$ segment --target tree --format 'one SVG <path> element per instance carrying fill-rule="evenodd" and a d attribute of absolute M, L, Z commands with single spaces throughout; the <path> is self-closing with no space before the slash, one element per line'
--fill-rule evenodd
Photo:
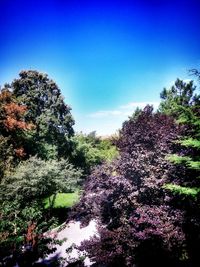
<path fill-rule="evenodd" d="M 163 101 L 161 102 L 160 111 L 167 114 L 171 114 L 175 117 L 178 124 L 185 126 L 186 130 L 184 134 L 176 140 L 176 143 L 180 144 L 180 149 L 174 154 L 169 155 L 168 158 L 174 165 L 169 171 L 170 183 L 165 184 L 165 188 L 171 191 L 174 196 L 173 205 L 176 206 L 180 206 L 185 212 L 184 226 L 187 239 L 188 257 L 191 262 L 192 266 L 198 266 L 199 262 L 198 248 L 200 245 L 200 238 L 199 234 L 200 230 L 200 201 L 200 156 L 199 158 L 200 144 L 200 95 L 196 93 L 196 87 L 193 86 L 193 82 L 185 83 L 182 81 L 178 80 L 178 84 L 180 85 L 180 90 L 175 90 L 177 87 L 177 82 L 168 90 L 164 90 L 161 95 Z M 196 70 L 191 71 L 199 78 L 199 72 Z"/>
<path fill-rule="evenodd" d="M 167 188 L 173 190 L 178 193 L 185 195 L 197 196 L 200 191 L 198 180 L 200 168 L 200 160 L 199 156 L 200 144 L 200 95 L 195 93 L 196 87 L 193 86 L 193 81 L 186 83 L 178 79 L 173 86 L 168 90 L 164 89 L 160 96 L 163 100 L 160 105 L 160 112 L 173 115 L 176 119 L 178 123 L 187 126 L 187 130 L 184 135 L 177 141 L 184 149 L 184 154 L 182 149 L 179 154 L 180 155 L 174 154 L 169 157 L 169 160 L 179 165 L 185 166 L 188 170 L 188 174 L 184 174 L 192 177 L 192 179 L 185 177 L 184 181 L 182 181 L 185 186 L 177 185 L 167 185 Z M 193 185 L 193 188 L 189 187 Z M 179 90 L 175 89 L 178 88 Z"/>
<path fill-rule="evenodd" d="M 82 216 L 85 222 L 91 218 L 96 217 L 99 221 L 99 236 L 93 238 L 89 241 L 83 243 L 82 248 L 88 252 L 91 259 L 101 264 L 106 264 L 106 266 L 170 266 L 168 265 L 177 266 L 181 262 L 180 258 L 184 256 L 184 242 L 185 238 L 182 227 L 183 213 L 179 208 L 173 209 L 169 206 L 168 194 L 162 187 L 166 182 L 168 178 L 167 173 L 170 164 L 165 158 L 168 153 L 175 150 L 177 146 L 173 142 L 177 137 L 181 130 L 179 126 L 175 124 L 174 119 L 162 114 L 154 114 L 152 106 L 148 106 L 142 111 L 136 117 L 125 122 L 116 143 L 120 153 L 120 157 L 111 164 L 104 165 L 95 169 L 91 174 L 86 184 L 85 191 L 80 202 L 77 207 L 78 217 Z"/>
<path fill-rule="evenodd" d="M 45 75 L 36 71 L 22 71 L 19 78 L 13 81 L 12 85 L 6 84 L 0 93 L 0 174 L 1 178 L 0 197 L 0 260 L 3 266 L 15 266 L 17 261 L 20 266 L 29 266 L 39 258 L 49 251 L 47 244 L 50 241 L 43 237 L 43 233 L 53 227 L 57 226 L 57 219 L 53 215 L 53 207 L 57 192 L 71 192 L 77 189 L 82 172 L 74 167 L 67 159 L 71 159 L 72 148 L 70 139 L 73 135 L 73 127 L 74 122 L 71 115 L 69 106 L 65 104 L 60 91 L 56 84 Z M 45 209 L 45 198 L 49 198 L 50 208 Z"/>
<path fill-rule="evenodd" d="M 109 138 L 105 139 L 100 138 L 95 136 L 95 132 L 91 133 L 87 135 L 81 134 L 76 134 L 72 139 L 73 147 L 72 158 L 72 162 L 79 167 L 80 167 L 85 170 L 84 171 L 87 176 L 96 165 L 101 164 L 106 161 L 110 161 L 116 157 L 117 157 L 118 153 L 116 147 L 113 143 Z"/>
<path fill-rule="evenodd" d="M 32 70 L 20 72 L 19 78 L 14 80 L 10 86 L 19 102 L 27 106 L 26 121 L 33 123 L 36 127 L 27 145 L 31 155 L 37 154 L 44 158 L 48 151 L 56 148 L 58 156 L 65 156 L 71 151 L 69 138 L 74 134 L 73 127 L 74 121 L 70 112 L 71 108 L 65 104 L 63 97 L 61 94 L 60 90 L 54 81 L 48 78 L 47 74 Z"/>
<path fill-rule="evenodd" d="M 1 239 L 0 244 L 1 258 L 12 253 L 22 255 L 22 245 L 28 246 L 28 249 L 34 252 L 34 260 L 41 256 L 42 251 L 44 248 L 43 244 L 40 249 L 39 243 L 41 245 L 44 241 L 42 236 L 43 232 L 49 230 L 50 227 L 55 226 L 55 219 L 44 208 L 44 199 L 48 197 L 51 201 L 51 208 L 53 205 L 53 201 L 58 192 L 70 192 L 76 188 L 81 175 L 81 171 L 74 168 L 70 163 L 63 159 L 59 160 L 60 161 L 54 160 L 45 161 L 35 157 L 30 158 L 30 159 L 20 163 L 15 169 L 15 171 L 6 176 L 6 177 L 1 184 L 1 196 L 0 200 L 1 212 L 0 233 Z M 31 233 L 33 237 L 27 244 L 27 235 Z M 49 198 L 53 195 L 53 198 Z"/>
<path fill-rule="evenodd" d="M 160 96 L 162 100 L 159 108 L 160 112 L 166 114 L 174 116 L 176 118 L 185 110 L 188 108 L 194 107 L 195 105 L 200 104 L 200 96 L 196 94 L 195 95 L 196 86 L 195 86 L 193 81 L 185 82 L 179 79 L 177 79 L 172 87 L 169 89 L 164 88 L 160 95 Z"/>
<path fill-rule="evenodd" d="M 1 161 L 0 166 L 0 173 L 1 179 L 5 171 L 10 169 L 14 164 L 26 155 L 26 151 L 24 149 L 24 144 L 26 140 L 26 133 L 35 127 L 34 125 L 25 121 L 25 115 L 27 111 L 27 106 L 18 104 L 12 93 L 6 88 L 3 88 L 0 92 L 0 153 L 0 157 Z"/>

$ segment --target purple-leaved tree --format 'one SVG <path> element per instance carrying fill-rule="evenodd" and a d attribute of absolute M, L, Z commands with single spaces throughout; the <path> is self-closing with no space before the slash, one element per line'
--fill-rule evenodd
<path fill-rule="evenodd" d="M 168 180 L 168 170 L 174 166 L 166 159 L 166 155 L 176 152 L 178 144 L 174 142 L 181 133 L 182 129 L 175 123 L 173 118 L 159 113 L 153 113 L 153 108 L 147 105 L 144 110 L 124 123 L 118 139 L 116 143 L 120 153 L 120 157 L 111 164 L 98 167 L 94 170 L 88 179 L 81 201 L 76 208 L 76 211 L 85 223 L 92 218 L 97 218 L 99 223 L 99 236 L 95 237 L 90 240 L 83 243 L 81 248 L 86 250 L 91 258 L 97 265 L 110 266 L 178 266 L 184 260 L 185 242 L 185 236 L 182 229 L 183 213 L 180 209 L 170 207 L 170 197 L 163 186 Z"/>

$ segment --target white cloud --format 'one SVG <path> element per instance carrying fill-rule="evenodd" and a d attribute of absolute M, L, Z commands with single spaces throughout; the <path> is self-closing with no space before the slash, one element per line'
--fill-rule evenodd
<path fill-rule="evenodd" d="M 120 107 L 122 109 L 131 109 L 135 108 L 134 109 L 138 107 L 140 108 L 144 108 L 147 104 L 152 105 L 155 107 L 153 108 L 157 108 L 159 104 L 159 102 L 131 102 L 127 104 Z"/>
<path fill-rule="evenodd" d="M 121 117 L 127 117 L 131 115 L 137 107 L 142 108 L 144 108 L 147 104 L 152 105 L 155 107 L 153 108 L 157 108 L 159 104 L 159 102 L 132 102 L 121 106 L 116 109 L 112 110 L 101 110 L 87 115 L 87 117 L 94 118 L 104 118 Z"/>
<path fill-rule="evenodd" d="M 82 132 L 87 134 L 93 131 L 96 131 L 97 135 L 103 136 L 110 135 L 116 133 L 118 129 L 121 129 L 122 124 L 124 120 L 120 118 L 116 117 L 115 119 L 107 118 L 102 118 L 102 122 L 101 120 L 93 119 L 89 120 L 85 123 L 81 123 L 81 124 L 76 126 L 75 129 L 78 132 L 82 131 Z"/>
<path fill-rule="evenodd" d="M 192 80 L 190 79 L 185 79 L 183 81 L 186 83 L 188 83 Z"/>
<path fill-rule="evenodd" d="M 86 115 L 88 119 L 82 118 L 81 121 L 82 121 L 76 128 L 77 131 L 82 131 L 86 133 L 96 130 L 98 135 L 102 135 L 102 136 L 116 133 L 117 130 L 121 128 L 123 122 L 128 119 L 128 117 L 132 115 L 136 108 L 136 107 L 143 108 L 148 104 L 153 105 L 155 109 L 159 106 L 159 102 L 132 102 L 118 107 L 114 109 L 104 110 L 100 110 L 90 114 Z"/>
<path fill-rule="evenodd" d="M 99 118 L 111 116 L 118 116 L 122 114 L 123 113 L 119 110 L 101 110 L 103 111 L 98 111 L 94 113 L 89 114 L 88 117 L 97 118 Z"/>

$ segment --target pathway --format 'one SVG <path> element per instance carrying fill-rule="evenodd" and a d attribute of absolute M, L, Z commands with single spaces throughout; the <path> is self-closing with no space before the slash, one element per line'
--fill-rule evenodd
<path fill-rule="evenodd" d="M 61 240 L 65 238 L 68 239 L 61 244 L 63 245 L 56 245 L 57 250 L 53 253 L 49 255 L 47 259 L 44 260 L 47 261 L 52 258 L 62 258 L 70 260 L 70 258 L 73 258 L 78 259 L 80 253 L 82 254 L 80 255 L 84 255 L 76 249 L 72 249 L 71 253 L 66 253 L 66 249 L 68 249 L 73 244 L 77 245 L 78 246 L 80 245 L 82 241 L 87 240 L 91 237 L 98 234 L 97 231 L 97 225 L 95 221 L 96 220 L 91 220 L 88 226 L 80 228 L 80 222 L 78 221 L 72 221 L 65 225 L 67 226 L 61 225 L 62 230 L 54 229 L 54 230 L 50 232 L 50 236 L 58 240 Z M 93 264 L 92 263 L 87 256 L 84 262 L 85 266 L 90 266 Z"/>

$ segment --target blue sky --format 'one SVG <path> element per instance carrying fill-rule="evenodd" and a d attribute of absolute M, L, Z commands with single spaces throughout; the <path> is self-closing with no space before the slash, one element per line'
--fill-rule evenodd
<path fill-rule="evenodd" d="M 65 97 L 65 101 L 72 106 L 72 113 L 76 122 L 75 131 L 89 132 L 95 130 L 100 134 L 110 134 L 119 129 L 123 121 L 132 113 L 136 106 L 142 107 L 147 103 L 158 104 L 160 92 L 164 86 L 169 87 L 177 77 L 184 79 L 190 78 L 187 71 L 192 68 L 200 68 L 200 18 L 199 14 L 200 6 L 200 1 L 189 0 L 175 1 L 166 0 L 106 1 L 56 0 L 40 1 L 0 0 L 0 8 L 1 12 L 0 21 L 0 85 L 12 81 L 22 69 L 34 69 L 45 72 L 56 81 Z"/>

